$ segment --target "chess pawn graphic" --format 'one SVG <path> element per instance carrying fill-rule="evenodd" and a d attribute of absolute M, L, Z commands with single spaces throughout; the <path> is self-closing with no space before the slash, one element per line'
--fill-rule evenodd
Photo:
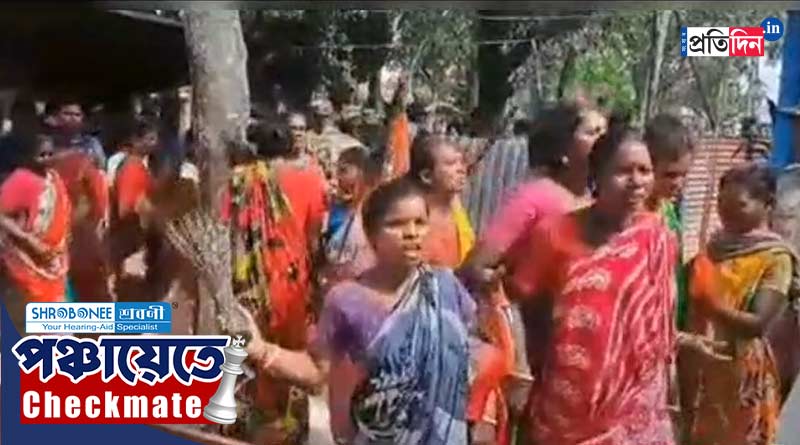
<path fill-rule="evenodd" d="M 203 414 L 206 419 L 219 424 L 233 424 L 237 418 L 237 404 L 235 396 L 236 378 L 244 372 L 241 365 L 247 357 L 247 353 L 242 346 L 244 345 L 244 341 L 240 335 L 232 342 L 231 346 L 224 348 L 225 359 L 221 369 L 223 373 L 219 387 L 204 409 Z"/>

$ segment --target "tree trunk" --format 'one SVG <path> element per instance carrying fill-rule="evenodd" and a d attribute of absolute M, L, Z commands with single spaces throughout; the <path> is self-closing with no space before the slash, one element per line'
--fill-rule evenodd
<path fill-rule="evenodd" d="M 556 93 L 559 100 L 563 98 L 566 92 L 567 87 L 572 79 L 575 61 L 577 54 L 574 46 L 570 46 L 560 73 Z"/>
<path fill-rule="evenodd" d="M 667 10 L 655 12 L 653 28 L 653 46 L 654 50 L 652 62 L 653 62 L 649 82 L 649 93 L 647 96 L 647 106 L 645 110 L 644 122 L 648 121 L 651 116 L 658 108 L 657 100 L 666 37 L 668 33 L 671 15 L 671 11 Z"/>
<path fill-rule="evenodd" d="M 381 92 L 381 68 L 379 68 L 371 75 L 370 84 L 370 93 L 372 105 L 374 107 L 376 114 L 380 116 L 384 114 L 385 108 L 385 104 Z"/>
<path fill-rule="evenodd" d="M 198 156 L 203 178 L 203 203 L 217 213 L 221 207 L 221 192 L 224 188 L 228 177 L 228 146 L 233 142 L 244 142 L 250 113 L 249 90 L 247 72 L 247 52 L 243 39 L 238 10 L 189 10 L 184 15 L 185 33 L 189 55 L 192 85 L 193 85 L 192 106 L 195 139 L 198 143 Z"/>
<path fill-rule="evenodd" d="M 229 174 L 228 148 L 232 142 L 244 142 L 250 113 L 249 90 L 247 72 L 247 52 L 243 39 L 239 13 L 235 10 L 187 10 L 184 15 L 184 29 L 189 57 L 192 85 L 192 111 L 198 162 L 202 177 L 202 203 L 213 215 L 218 215 L 222 207 L 222 192 L 226 187 Z M 215 301 L 206 286 L 199 286 L 197 327 L 194 331 L 198 334 L 219 333 L 216 316 Z"/>
<path fill-rule="evenodd" d="M 529 76 L 530 103 L 527 115 L 530 120 L 534 119 L 544 101 L 543 80 L 542 81 L 543 67 L 541 60 L 540 46 L 536 39 L 532 39 L 531 43 L 533 55 L 533 64 L 534 76 Z"/>

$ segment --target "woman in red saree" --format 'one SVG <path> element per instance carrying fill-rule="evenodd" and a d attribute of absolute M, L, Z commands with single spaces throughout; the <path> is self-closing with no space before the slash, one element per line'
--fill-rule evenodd
<path fill-rule="evenodd" d="M 88 154 L 74 148 L 58 152 L 53 159 L 52 166 L 64 180 L 73 208 L 71 223 L 70 255 L 72 259 L 69 272 L 69 278 L 78 301 L 93 302 L 110 301 L 111 297 L 108 287 L 109 270 L 105 246 L 102 241 L 107 223 L 109 201 L 108 188 L 104 175 Z"/>
<path fill-rule="evenodd" d="M 110 245 L 111 266 L 115 279 L 113 291 L 118 299 L 141 298 L 142 293 L 146 291 L 143 282 L 147 281 L 145 276 L 156 255 L 151 242 L 155 237 L 150 227 L 152 208 L 151 196 L 156 186 L 156 182 L 148 167 L 147 158 L 158 146 L 158 131 L 156 125 L 147 121 L 134 121 L 123 132 L 122 148 L 127 153 L 117 170 L 111 190 Z"/>
<path fill-rule="evenodd" d="M 644 204 L 651 191 L 653 172 L 646 145 L 621 125 L 611 125 L 607 133 L 597 141 L 589 158 L 597 187 L 596 202 L 589 207 L 547 219 L 535 228 L 528 241 L 529 252 L 535 252 L 530 261 L 517 267 L 510 281 L 522 297 L 552 299 L 553 321 L 539 379 L 534 384 L 528 406 L 528 443 L 555 445 L 670 445 L 674 443 L 667 403 L 668 365 L 673 360 L 675 340 L 674 313 L 674 270 L 676 240 L 659 219 L 645 210 Z"/>
<path fill-rule="evenodd" d="M 24 150 L 22 164 L 3 183 L 0 189 L 0 266 L 0 275 L 5 283 L 5 304 L 18 330 L 24 326 L 25 305 L 29 302 L 62 302 L 65 298 L 68 263 L 67 241 L 69 237 L 71 206 L 67 190 L 59 174 L 46 166 L 53 153 L 53 142 L 48 136 L 38 135 L 20 135 L 20 147 Z"/>
<path fill-rule="evenodd" d="M 546 323 L 536 324 L 540 334 L 530 334 L 527 343 L 522 333 L 520 311 L 544 319 L 549 316 L 549 308 L 537 302 L 516 307 L 507 301 L 505 288 L 497 282 L 504 271 L 503 265 L 513 270 L 515 264 L 527 262 L 531 254 L 521 244 L 534 225 L 550 215 L 566 213 L 585 204 L 588 188 L 589 157 L 593 144 L 606 129 L 606 117 L 586 104 L 565 102 L 542 111 L 531 127 L 528 144 L 530 148 L 530 178 L 508 193 L 500 207 L 462 267 L 460 273 L 474 291 L 487 295 L 483 300 L 492 304 L 481 304 L 481 316 L 481 326 L 491 333 L 492 344 L 501 345 L 506 361 L 512 361 L 511 378 L 502 383 L 509 407 L 509 429 L 513 430 L 525 422 L 518 419 L 526 399 L 531 380 L 537 375 L 540 352 L 546 342 Z M 486 400 L 478 391 L 473 391 L 472 402 Z M 498 433 L 498 441 L 501 445 L 503 435 Z M 471 403 L 471 409 L 476 408 L 476 403 Z"/>

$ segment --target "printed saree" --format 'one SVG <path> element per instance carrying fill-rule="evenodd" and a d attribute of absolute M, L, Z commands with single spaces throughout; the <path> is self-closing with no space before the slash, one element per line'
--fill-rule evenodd
<path fill-rule="evenodd" d="M 659 219 L 650 214 L 641 215 L 632 225 L 612 237 L 599 247 L 591 248 L 581 241 L 579 215 L 575 213 L 545 220 L 534 232 L 529 241 L 529 248 L 537 253 L 527 265 L 519 265 L 512 278 L 524 295 L 551 298 L 553 310 L 552 325 L 541 369 L 529 400 L 526 443 L 556 445 L 671 445 L 674 441 L 667 405 L 668 367 L 673 358 L 675 340 L 674 317 L 674 286 L 675 240 Z"/>
<path fill-rule="evenodd" d="M 305 229 L 310 207 L 302 196 L 298 196 L 305 173 L 290 166 L 278 168 L 261 161 L 235 166 L 228 190 L 224 193 L 222 217 L 231 222 L 231 243 L 233 251 L 234 289 L 239 300 L 254 313 L 256 322 L 261 325 L 264 338 L 285 348 L 296 350 L 305 349 L 307 343 L 309 278 L 310 259 Z M 299 387 L 267 375 L 259 375 L 243 391 L 242 396 L 249 412 L 242 416 L 243 421 L 231 427 L 227 434 L 257 440 L 259 445 L 303 444 L 308 434 L 308 398 L 306 392 Z M 306 187 L 307 195 L 315 191 Z"/>
<path fill-rule="evenodd" d="M 692 332 L 729 342 L 732 346 L 728 352 L 735 358 L 729 362 L 694 359 L 694 372 L 682 371 L 681 384 L 688 385 L 697 396 L 692 405 L 694 409 L 691 433 L 693 443 L 713 445 L 733 444 L 754 445 L 771 445 L 775 438 L 783 393 L 788 394 L 797 371 L 796 367 L 783 375 L 780 371 L 786 369 L 776 359 L 776 353 L 797 344 L 797 337 L 781 343 L 771 336 L 773 331 L 762 337 L 743 339 L 730 332 L 723 326 L 698 311 L 690 311 L 689 327 Z M 760 290 L 769 289 L 787 296 L 796 296 L 798 287 L 796 262 L 792 251 L 777 234 L 764 231 L 741 236 L 718 232 L 708 244 L 705 258 L 701 255 L 693 261 L 690 278 L 693 291 L 698 292 L 701 287 L 714 286 L 721 301 L 732 309 L 748 312 L 753 310 L 754 299 Z M 779 322 L 782 315 L 778 315 L 773 323 Z M 791 323 L 798 323 L 795 315 Z M 789 306 L 787 315 L 794 309 Z M 797 334 L 797 326 L 791 331 Z"/>
<path fill-rule="evenodd" d="M 367 346 L 366 359 L 367 378 L 354 394 L 351 414 L 358 432 L 353 444 L 360 445 L 458 445 L 467 444 L 467 425 L 465 415 L 467 393 L 468 351 L 468 333 L 462 315 L 464 308 L 460 307 L 456 298 L 448 298 L 447 284 L 439 273 L 424 267 L 419 269 L 388 317 L 382 324 L 377 334 Z"/>
<path fill-rule="evenodd" d="M 71 206 L 65 185 L 58 174 L 52 170 L 47 171 L 45 176 L 41 177 L 26 169 L 18 169 L 7 178 L 0 189 L 0 206 L 5 214 L 18 217 L 17 222 L 21 224 L 22 229 L 34 235 L 51 250 L 51 257 L 44 262 L 33 258 L 9 236 L 0 233 L 0 249 L 5 284 L 13 294 L 6 299 L 6 305 L 17 327 L 21 326 L 19 317 L 24 318 L 25 304 L 29 302 L 60 302 L 65 301 L 68 260 L 67 242 L 69 238 Z"/>

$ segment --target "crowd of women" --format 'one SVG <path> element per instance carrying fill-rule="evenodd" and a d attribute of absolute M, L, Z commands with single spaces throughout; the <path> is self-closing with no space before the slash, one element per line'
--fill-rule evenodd
<path fill-rule="evenodd" d="M 529 126 L 530 176 L 508 193 L 485 232 L 475 235 L 459 198 L 466 184 L 467 167 L 462 150 L 446 137 L 421 133 L 409 137 L 403 112 L 393 117 L 384 160 L 362 147 L 346 148 L 328 166 L 308 142 L 306 122 L 299 114 L 288 115 L 281 125 L 258 125 L 249 133 L 250 144 L 231 147 L 232 175 L 222 201 L 221 217 L 231 225 L 234 290 L 252 332 L 247 347 L 256 378 L 240 391 L 247 413 L 223 433 L 259 444 L 298 444 L 308 440 L 308 396 L 327 388 L 333 438 L 340 444 L 723 445 L 773 445 L 781 406 L 795 378 L 778 359 L 787 345 L 772 340 L 771 328 L 791 311 L 798 288 L 796 255 L 770 225 L 777 181 L 768 166 L 752 163 L 734 167 L 719 180 L 720 229 L 695 258 L 682 259 L 680 215 L 676 203 L 693 157 L 694 141 L 679 119 L 665 114 L 653 118 L 640 133 L 623 120 L 583 101 L 546 107 Z M 147 283 L 158 282 L 165 261 L 180 261 L 163 238 L 163 224 L 186 210 L 168 197 L 197 195 L 197 174 L 155 171 L 146 161 L 159 142 L 153 125 L 138 122 L 119 141 L 118 167 L 100 169 L 77 150 L 57 149 L 46 131 L 18 139 L 26 158 L 0 187 L 0 239 L 6 304 L 13 316 L 29 301 L 63 301 L 68 292 L 80 301 L 137 298 L 136 287 L 126 283 L 127 265 L 139 254 Z"/>

